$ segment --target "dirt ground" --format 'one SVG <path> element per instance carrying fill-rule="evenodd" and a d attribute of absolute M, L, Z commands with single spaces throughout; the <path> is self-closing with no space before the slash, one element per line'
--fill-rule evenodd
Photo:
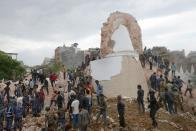
<path fill-rule="evenodd" d="M 154 129 L 152 126 L 152 123 L 150 118 L 148 109 L 146 109 L 146 113 L 142 114 L 138 112 L 137 104 L 134 100 L 132 101 L 128 99 L 125 99 L 126 105 L 125 119 L 126 121 L 126 128 L 121 130 L 124 131 L 181 131 L 196 131 L 196 118 L 191 114 L 193 113 L 191 109 L 194 105 L 196 102 L 196 90 L 193 90 L 194 98 L 189 98 L 189 94 L 185 97 L 184 95 L 184 101 L 185 113 L 180 112 L 180 114 L 176 115 L 171 115 L 163 109 L 160 109 L 157 114 L 158 128 Z M 100 119 L 99 124 L 95 123 L 96 110 L 96 106 L 94 106 L 93 112 L 93 116 L 92 121 L 90 126 L 89 124 L 89 131 L 120 131 L 119 126 L 117 110 L 117 101 L 115 98 L 111 98 L 107 100 L 108 106 L 108 114 L 110 123 L 108 128 L 104 129 L 103 126 L 103 121 L 104 120 Z M 41 130 L 42 127 L 44 127 L 44 111 L 39 118 L 32 118 L 31 114 L 25 119 L 23 121 L 24 125 L 25 123 L 26 128 L 24 128 L 24 131 L 37 131 Z M 46 97 L 46 105 L 49 105 L 49 101 L 52 93 L 52 87 L 50 87 L 50 95 Z M 146 79 L 153 72 L 147 69 L 145 71 Z M 184 90 L 186 85 L 185 85 L 183 90 Z M 28 127 L 31 126 L 31 128 Z M 147 103 L 146 106 L 147 108 Z M 186 113 L 189 112 L 191 113 Z"/>

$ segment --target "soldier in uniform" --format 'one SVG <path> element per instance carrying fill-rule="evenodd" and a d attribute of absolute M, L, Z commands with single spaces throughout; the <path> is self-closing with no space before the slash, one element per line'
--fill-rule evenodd
<path fill-rule="evenodd" d="M 166 86 L 164 81 L 161 81 L 160 84 L 159 97 L 159 104 L 163 105 L 162 104 L 162 102 L 164 107 L 165 105 L 165 109 L 168 110 L 165 97 L 165 92 Z"/>
<path fill-rule="evenodd" d="M 178 88 L 174 85 L 172 89 L 172 93 L 174 101 L 174 112 L 177 113 L 177 109 L 179 105 L 181 109 L 183 111 L 182 101 L 183 102 L 181 95 L 182 96 L 178 90 Z"/>
<path fill-rule="evenodd" d="M 107 104 L 104 97 L 106 97 L 102 94 L 100 94 L 100 99 L 99 110 L 97 114 L 96 121 L 97 124 L 101 114 L 102 116 L 103 114 L 104 125 L 106 128 L 107 124 Z"/>

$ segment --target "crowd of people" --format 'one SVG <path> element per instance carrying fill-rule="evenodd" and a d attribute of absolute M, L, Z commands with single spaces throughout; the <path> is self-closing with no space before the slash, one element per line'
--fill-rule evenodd
<path fill-rule="evenodd" d="M 184 94 L 185 97 L 188 91 L 190 95 L 190 98 L 193 98 L 192 89 L 193 91 L 193 84 L 190 79 L 186 82 L 183 81 L 180 76 L 176 76 L 176 71 L 177 67 L 175 63 L 173 62 L 172 61 L 171 66 L 169 60 L 165 60 L 160 56 L 153 56 L 151 51 L 149 50 L 145 50 L 144 55 L 143 53 L 140 57 L 141 63 L 142 64 L 144 68 L 147 62 L 148 64 L 149 62 L 150 70 L 153 70 L 153 65 L 157 66 L 156 67 L 156 72 L 153 72 L 149 78 L 149 86 L 148 99 L 150 111 L 150 116 L 152 120 L 152 125 L 157 128 L 157 123 L 155 117 L 156 113 L 160 107 L 164 107 L 170 114 L 177 114 L 178 110 L 179 109 L 184 112 L 183 103 L 183 94 Z M 138 99 L 137 97 L 139 109 L 142 109 L 139 107 L 142 107 L 143 112 L 144 110 L 143 97 L 143 90 L 141 90 L 141 86 L 139 84 L 138 87 Z M 182 87 L 186 87 L 185 92 L 183 93 L 182 88 Z"/>
<path fill-rule="evenodd" d="M 92 77 L 86 74 L 85 69 L 85 64 L 83 63 L 81 67 L 74 68 L 67 70 L 66 74 L 64 74 L 64 79 L 67 84 L 59 87 L 55 82 L 59 79 L 57 74 L 53 73 L 50 73 L 48 81 L 43 74 L 36 73 L 36 71 L 33 71 L 30 79 L 21 80 L 13 86 L 14 90 L 14 95 L 11 95 L 11 81 L 5 82 L 6 85 L 0 93 L 0 131 L 5 127 L 7 131 L 13 130 L 22 130 L 22 119 L 31 114 L 34 117 L 39 117 L 41 112 L 45 110 L 45 126 L 42 130 L 49 131 L 54 131 L 56 130 L 65 131 L 72 127 L 73 130 L 87 131 L 89 126 L 92 121 L 92 113 L 97 113 L 95 123 L 100 123 L 100 116 L 102 116 L 104 129 L 108 127 L 109 122 L 107 118 L 108 112 L 106 97 L 103 92 L 104 88 L 98 80 L 93 81 Z M 161 107 L 165 108 L 171 114 L 176 114 L 179 107 L 183 112 L 183 105 L 182 107 L 183 97 L 182 88 L 185 83 L 179 76 L 176 76 L 176 67 L 175 63 L 172 63 L 170 68 L 168 63 L 163 61 L 158 57 L 154 57 L 144 54 L 140 59 L 143 66 L 144 67 L 148 61 L 149 63 L 151 71 L 154 62 L 158 68 L 149 78 L 150 82 L 148 96 L 148 107 L 150 110 L 150 117 L 152 120 L 152 126 L 157 127 L 158 125 L 155 118 L 157 110 Z M 122 128 L 126 127 L 125 114 L 125 107 L 126 105 L 121 95 L 117 96 L 117 110 L 119 118 L 119 123 Z M 145 100 L 144 95 L 145 93 L 141 85 L 138 84 L 136 88 L 138 89 L 137 94 L 138 111 L 144 113 L 145 111 Z M 185 97 L 188 91 L 193 98 L 192 91 L 193 86 L 191 80 L 188 80 L 186 89 L 184 93 Z M 49 102 L 46 99 L 46 95 L 51 96 Z M 96 107 L 96 111 L 93 112 L 93 107 Z M 171 79 L 169 73 L 171 70 Z M 95 87 L 92 85 L 95 81 Z M 65 117 L 68 115 L 69 120 Z"/>

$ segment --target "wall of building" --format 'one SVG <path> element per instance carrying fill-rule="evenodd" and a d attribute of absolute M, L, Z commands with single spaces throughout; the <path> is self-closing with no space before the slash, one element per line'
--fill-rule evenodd
<path fill-rule="evenodd" d="M 64 47 L 58 47 L 55 51 L 55 61 L 57 65 L 64 65 L 68 68 L 72 67 L 73 66 L 80 66 L 83 61 L 84 63 L 84 58 L 85 56 L 84 51 L 82 51 L 75 47 L 68 47 L 62 46 Z"/>

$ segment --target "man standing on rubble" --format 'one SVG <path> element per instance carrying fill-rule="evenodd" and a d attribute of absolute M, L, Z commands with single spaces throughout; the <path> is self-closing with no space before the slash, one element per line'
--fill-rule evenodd
<path fill-rule="evenodd" d="M 20 129 L 18 130 L 20 131 L 22 130 L 22 122 L 23 110 L 22 103 L 20 102 L 18 102 L 14 111 L 14 116 L 15 114 L 14 121 L 14 130 Z"/>
<path fill-rule="evenodd" d="M 74 99 L 71 105 L 72 109 L 72 113 L 73 121 L 72 119 L 73 125 L 73 129 L 77 130 L 78 129 L 79 119 L 79 103 L 80 105 L 79 100 L 77 100 L 75 95 L 71 97 L 75 98 Z"/>
<path fill-rule="evenodd" d="M 9 103 L 6 110 L 6 129 L 7 131 L 11 131 L 12 123 L 13 123 L 14 113 L 13 103 L 11 104 Z"/>
<path fill-rule="evenodd" d="M 150 103 L 148 107 L 150 108 L 150 116 L 152 120 L 152 125 L 156 128 L 158 125 L 155 118 L 156 113 L 159 108 L 159 106 L 155 97 L 155 92 L 154 91 L 150 91 L 149 94 L 150 94 L 149 103 Z"/>
<path fill-rule="evenodd" d="M 104 97 L 106 97 L 102 94 L 100 94 L 100 99 L 99 110 L 97 114 L 96 122 L 97 124 L 101 114 L 102 116 L 103 114 L 104 124 L 105 128 L 107 125 L 107 104 Z"/>
<path fill-rule="evenodd" d="M 175 75 L 176 69 L 176 64 L 173 62 L 171 66 L 172 73 L 172 77 L 176 76 Z"/>
<path fill-rule="evenodd" d="M 155 72 L 150 76 L 151 88 L 155 90 L 156 90 L 156 86 L 157 80 L 156 72 Z"/>
<path fill-rule="evenodd" d="M 144 103 L 144 90 L 143 90 L 141 85 L 138 85 L 137 88 L 138 89 L 137 94 L 137 99 L 139 112 L 141 112 L 141 107 L 142 109 L 143 114 L 145 112 Z"/>
<path fill-rule="evenodd" d="M 62 108 L 59 110 L 58 111 L 58 127 L 60 127 L 61 131 L 66 131 L 65 124 L 65 120 L 66 122 L 65 118 L 65 114 L 66 110 Z"/>
<path fill-rule="evenodd" d="M 79 121 L 79 125 L 80 131 L 85 131 L 89 130 L 87 129 L 89 124 L 90 124 L 90 116 L 87 110 L 85 109 L 81 106 L 80 106 Z"/>
<path fill-rule="evenodd" d="M 165 88 L 165 101 L 167 102 L 168 106 L 168 112 L 169 110 L 170 114 L 173 114 L 174 113 L 173 104 L 173 99 L 172 94 L 167 90 L 169 89 Z"/>
<path fill-rule="evenodd" d="M 179 75 L 177 79 L 177 83 L 178 87 L 180 93 L 181 91 L 181 89 L 183 86 L 184 81 L 182 80 L 180 76 Z"/>
<path fill-rule="evenodd" d="M 177 85 L 173 84 L 172 91 L 173 98 L 174 102 L 174 109 L 175 113 L 177 113 L 177 109 L 179 105 L 181 109 L 183 112 L 184 108 L 183 110 L 182 99 L 181 94 L 180 93 L 182 92 L 179 92 Z"/>
<path fill-rule="evenodd" d="M 58 91 L 58 93 L 56 101 L 58 108 L 59 111 L 62 107 L 63 108 L 64 99 L 62 95 L 61 96 L 60 91 Z"/>
<path fill-rule="evenodd" d="M 188 79 L 188 82 L 186 90 L 184 95 L 185 97 L 188 90 L 190 94 L 191 99 L 193 97 L 192 94 L 192 90 L 193 86 L 190 79 L 189 81 Z"/>
<path fill-rule="evenodd" d="M 100 95 L 103 94 L 103 89 L 102 84 L 101 86 L 98 80 L 95 81 L 96 85 L 96 89 L 97 103 L 99 106 L 100 102 Z"/>
<path fill-rule="evenodd" d="M 124 117 L 125 111 L 125 104 L 122 99 L 121 95 L 120 94 L 117 98 L 118 102 L 117 104 L 117 108 L 119 116 L 119 122 L 121 127 L 125 127 L 125 121 Z"/>
<path fill-rule="evenodd" d="M 6 87 L 4 89 L 4 96 L 7 96 L 7 100 L 9 104 L 10 96 L 10 87 L 9 87 L 11 83 L 10 82 L 10 81 L 6 83 Z"/>

